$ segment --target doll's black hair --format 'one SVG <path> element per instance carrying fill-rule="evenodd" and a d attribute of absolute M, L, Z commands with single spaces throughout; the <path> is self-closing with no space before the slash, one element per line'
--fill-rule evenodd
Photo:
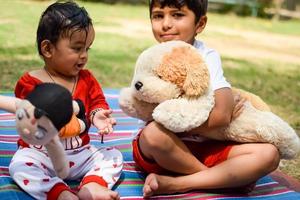
<path fill-rule="evenodd" d="M 54 46 L 60 37 L 65 37 L 69 36 L 71 39 L 73 32 L 83 30 L 88 33 L 89 28 L 92 24 L 92 21 L 87 12 L 83 7 L 79 7 L 75 2 L 71 1 L 67 1 L 65 2 L 61 1 L 57 1 L 49 6 L 41 15 L 37 31 L 37 36 L 36 41 L 39 54 L 42 56 L 41 47 L 41 42 L 44 40 L 49 40 Z"/>
<path fill-rule="evenodd" d="M 150 0 L 149 3 L 149 8 L 150 18 L 152 14 L 152 10 L 155 5 L 159 5 L 162 9 L 163 8 L 166 6 L 171 7 L 175 7 L 179 9 L 184 6 L 186 5 L 195 15 L 195 23 L 197 23 L 199 21 L 200 17 L 205 16 L 207 12 L 208 0 Z"/>
<path fill-rule="evenodd" d="M 34 113 L 36 118 L 41 117 L 35 115 L 44 115 L 48 117 L 58 131 L 71 120 L 73 112 L 72 97 L 70 92 L 64 87 L 54 83 L 43 83 L 38 85 L 27 95 L 25 99 L 26 99 L 36 108 Z"/>

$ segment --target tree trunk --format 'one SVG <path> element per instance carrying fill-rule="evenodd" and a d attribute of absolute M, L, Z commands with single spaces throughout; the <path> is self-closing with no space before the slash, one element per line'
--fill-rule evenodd
<path fill-rule="evenodd" d="M 296 11 L 296 0 L 286 0 L 286 6 L 288 10 L 292 11 Z"/>
<path fill-rule="evenodd" d="M 279 20 L 280 18 L 280 10 L 282 7 L 283 1 L 285 0 L 274 0 L 275 8 L 275 13 L 273 17 L 273 20 Z"/>

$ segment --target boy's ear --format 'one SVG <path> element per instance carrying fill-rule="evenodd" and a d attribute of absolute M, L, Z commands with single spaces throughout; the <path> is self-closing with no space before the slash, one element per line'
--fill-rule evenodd
<path fill-rule="evenodd" d="M 43 56 L 47 58 L 51 57 L 52 53 L 52 49 L 53 47 L 52 43 L 48 40 L 43 40 L 41 43 L 41 52 Z"/>
<path fill-rule="evenodd" d="M 196 32 L 197 34 L 201 33 L 204 29 L 207 23 L 207 17 L 205 14 L 203 17 L 202 15 L 196 25 L 196 29 L 197 27 Z"/>

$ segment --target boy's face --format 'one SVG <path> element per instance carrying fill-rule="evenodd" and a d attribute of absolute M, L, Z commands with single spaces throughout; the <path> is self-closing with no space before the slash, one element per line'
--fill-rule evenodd
<path fill-rule="evenodd" d="M 84 31 L 85 30 L 77 31 L 73 32 L 71 36 L 60 37 L 59 41 L 55 45 L 51 45 L 51 50 L 49 56 L 45 60 L 47 69 L 53 73 L 58 73 L 62 75 L 70 77 L 71 76 L 76 76 L 79 72 L 86 64 L 88 60 L 88 51 L 94 40 L 95 32 L 91 25 L 88 32 Z"/>
<path fill-rule="evenodd" d="M 200 18 L 199 22 L 195 23 L 195 14 L 190 10 L 189 10 L 187 6 L 184 6 L 179 9 L 175 7 L 171 7 L 165 6 L 164 8 L 160 8 L 160 5 L 155 5 L 152 10 L 151 17 L 152 30 L 155 38 L 159 42 L 164 42 L 172 40 L 181 40 L 186 42 L 190 44 L 193 44 L 196 35 L 202 32 L 205 27 L 206 23 L 206 15 Z"/>

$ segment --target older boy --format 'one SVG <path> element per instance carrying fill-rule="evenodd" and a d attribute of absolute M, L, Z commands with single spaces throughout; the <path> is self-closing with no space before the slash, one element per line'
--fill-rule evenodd
<path fill-rule="evenodd" d="M 231 188 L 248 189 L 251 184 L 261 177 L 271 172 L 276 169 L 279 163 L 279 154 L 275 146 L 263 143 L 257 144 L 241 144 L 230 142 L 222 142 L 206 140 L 198 136 L 205 134 L 208 130 L 221 128 L 229 124 L 232 118 L 237 116 L 241 109 L 242 101 L 234 102 L 229 83 L 224 78 L 219 54 L 214 50 L 206 47 L 204 43 L 195 39 L 196 35 L 201 33 L 205 28 L 207 21 L 207 0 L 152 0 L 150 3 L 150 13 L 153 35 L 158 42 L 163 42 L 173 40 L 182 40 L 195 46 L 203 56 L 209 68 L 211 83 L 214 90 L 216 103 L 206 123 L 184 135 L 193 135 L 193 137 L 183 138 L 181 134 L 175 134 L 167 130 L 156 122 L 150 122 L 141 132 L 133 142 L 133 149 L 134 159 L 140 167 L 149 173 L 145 181 L 143 190 L 145 198 L 157 194 L 165 194 L 181 192 L 198 189 L 208 189 Z"/>

